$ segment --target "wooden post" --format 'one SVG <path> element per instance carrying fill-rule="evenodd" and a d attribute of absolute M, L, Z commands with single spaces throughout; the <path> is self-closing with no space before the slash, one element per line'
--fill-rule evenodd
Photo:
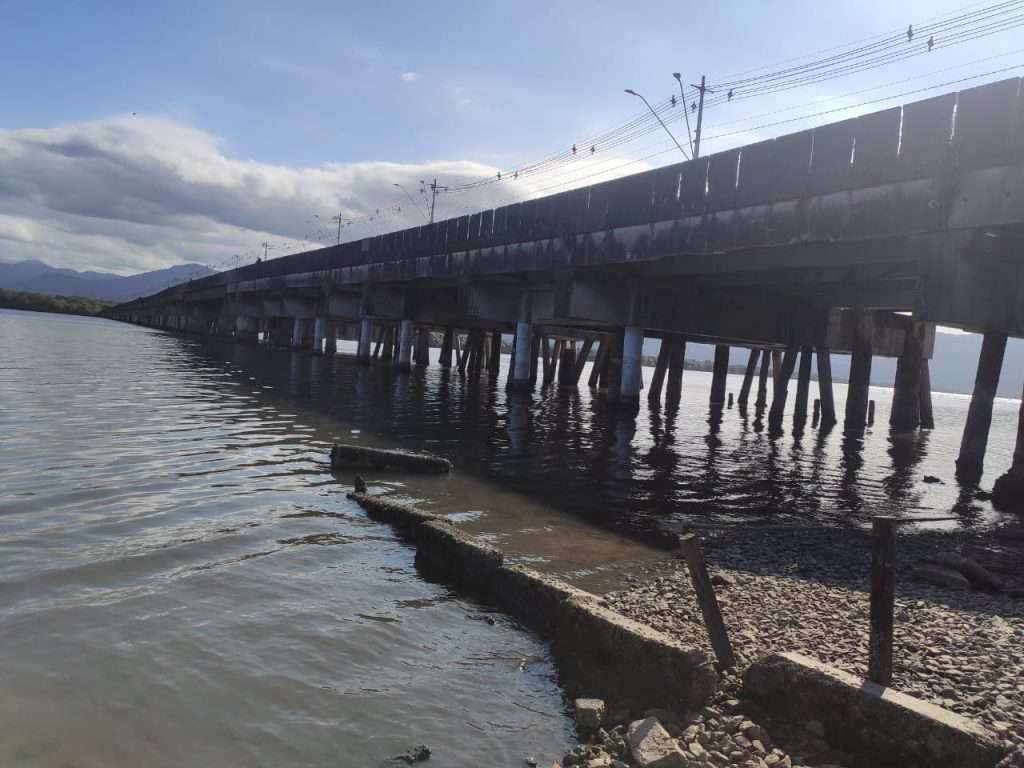
<path fill-rule="evenodd" d="M 769 426 L 777 431 L 781 426 L 788 395 L 788 386 L 795 367 L 798 352 L 795 344 L 789 344 L 786 349 L 780 368 L 776 373 L 773 399 L 769 413 Z"/>
<path fill-rule="evenodd" d="M 499 375 L 500 369 L 501 357 L 502 335 L 500 332 L 492 332 L 490 339 L 491 343 L 490 354 L 488 364 L 489 373 L 495 376 Z"/>
<path fill-rule="evenodd" d="M 729 345 L 716 345 L 715 349 L 712 381 L 709 401 L 711 405 L 722 404 L 726 401 L 726 394 L 727 378 L 729 365 L 730 349 Z"/>
<path fill-rule="evenodd" d="M 869 312 L 858 310 L 856 327 L 852 347 L 848 390 L 844 423 L 844 434 L 856 437 L 863 435 L 867 419 L 874 330 L 874 316 Z"/>
<path fill-rule="evenodd" d="M 956 478 L 963 482 L 975 485 L 982 477 L 984 459 L 992 417 L 993 403 L 997 389 L 1007 341 L 1006 334 L 986 333 L 983 338 L 974 388 L 962 439 L 959 456 L 956 461 Z"/>
<path fill-rule="evenodd" d="M 930 430 L 935 428 L 930 382 L 929 360 L 922 358 L 920 373 L 920 428 Z"/>
<path fill-rule="evenodd" d="M 760 349 L 751 349 L 749 355 L 747 366 L 737 402 L 739 406 L 746 406 L 748 403 L 749 395 L 754 377 L 756 373 L 760 354 Z"/>
<path fill-rule="evenodd" d="M 830 349 L 822 347 L 816 349 L 817 357 L 818 386 L 822 409 L 821 418 L 822 427 L 830 427 L 836 423 L 836 418 L 831 368 Z"/>
<path fill-rule="evenodd" d="M 541 336 L 537 333 L 533 333 L 531 340 L 530 363 L 530 374 L 529 383 L 531 388 L 536 385 L 538 373 L 538 361 L 540 352 Z"/>
<path fill-rule="evenodd" d="M 569 340 L 564 343 L 559 362 L 558 382 L 560 386 L 567 387 L 575 387 L 576 357 L 576 344 L 575 340 Z"/>
<path fill-rule="evenodd" d="M 444 332 L 440 357 L 440 365 L 446 368 L 450 368 L 452 364 L 452 359 L 454 335 L 454 329 L 450 328 L 446 328 Z"/>
<path fill-rule="evenodd" d="M 678 540 L 692 580 L 699 605 L 702 612 L 712 646 L 716 656 L 723 668 L 735 667 L 736 660 L 706 566 L 697 538 L 694 534 L 686 534 Z"/>
<path fill-rule="evenodd" d="M 682 337 L 673 337 L 670 342 L 671 346 L 668 366 L 668 370 L 665 399 L 666 408 L 677 408 L 681 399 L 686 347 L 686 340 Z"/>
<path fill-rule="evenodd" d="M 807 417 L 807 407 L 809 396 L 809 388 L 812 364 L 812 358 L 813 350 L 808 346 L 801 349 L 797 380 L 797 387 L 794 406 L 794 424 L 803 424 Z"/>
<path fill-rule="evenodd" d="M 890 517 L 874 517 L 872 529 L 872 550 L 868 679 L 883 686 L 890 686 L 892 682 L 893 628 L 897 519 Z"/>

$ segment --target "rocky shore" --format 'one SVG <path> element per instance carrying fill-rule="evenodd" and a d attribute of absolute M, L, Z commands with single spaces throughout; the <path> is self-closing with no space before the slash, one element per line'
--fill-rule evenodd
<path fill-rule="evenodd" d="M 1024 601 L 1021 597 L 1024 539 L 991 533 L 973 535 L 907 531 L 902 529 L 898 543 L 894 688 L 976 720 L 998 733 L 1008 746 L 1024 745 Z M 864 531 L 783 527 L 733 527 L 701 532 L 702 543 L 741 670 L 756 658 L 772 651 L 796 651 L 861 676 L 866 675 L 868 624 L 868 576 L 870 564 L 870 534 Z M 730 676 L 706 713 L 677 713 L 661 723 L 689 754 L 681 765 L 859 765 L 851 756 L 834 753 L 814 723 L 765 724 L 754 706 L 742 701 Z M 603 596 L 608 607 L 711 653 L 688 573 L 681 559 L 672 556 L 630 577 L 630 586 Z M 936 556 L 950 551 L 974 559 L 998 575 L 1006 587 L 997 595 L 959 587 L 942 587 L 912 579 L 910 574 Z M 604 734 L 568 757 L 565 765 L 613 765 L 586 751 L 604 743 Z M 629 724 L 620 721 L 604 732 L 614 745 L 626 740 Z M 613 758 L 635 766 L 628 753 L 604 749 Z M 768 739 L 755 739 L 761 727 Z"/>

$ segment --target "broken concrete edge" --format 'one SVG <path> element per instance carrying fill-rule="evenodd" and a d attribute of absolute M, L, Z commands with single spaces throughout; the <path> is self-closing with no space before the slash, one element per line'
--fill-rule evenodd
<path fill-rule="evenodd" d="M 380 470 L 395 469 L 413 472 L 423 472 L 441 474 L 449 474 L 453 467 L 449 460 L 430 454 L 418 453 L 396 450 L 373 448 L 365 446 L 346 444 L 333 444 L 330 454 L 330 465 L 332 469 L 362 470 Z"/>
<path fill-rule="evenodd" d="M 416 563 L 451 579 L 456 584 L 496 599 L 513 617 L 551 639 L 552 651 L 570 689 L 611 701 L 631 701 L 642 708 L 669 707 L 684 710 L 699 709 L 716 688 L 717 674 L 704 653 L 686 647 L 671 637 L 604 607 L 596 596 L 553 577 L 513 564 L 505 564 L 502 550 L 478 540 L 436 515 L 408 504 L 365 493 L 349 493 L 348 497 L 360 505 L 371 517 L 389 523 L 417 545 Z"/>
<path fill-rule="evenodd" d="M 777 653 L 763 657 L 750 666 L 744 676 L 744 693 L 773 714 L 797 721 L 814 720 L 824 723 L 829 741 L 853 753 L 872 759 L 878 768 L 898 768 L 910 764 L 956 768 L 992 768 L 1005 755 L 1005 748 L 997 737 L 974 721 L 910 696 L 862 679 L 797 653 Z"/>

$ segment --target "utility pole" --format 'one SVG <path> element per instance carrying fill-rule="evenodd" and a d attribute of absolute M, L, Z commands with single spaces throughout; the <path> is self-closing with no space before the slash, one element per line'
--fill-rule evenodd
<path fill-rule="evenodd" d="M 714 91 L 706 87 L 706 78 L 702 75 L 700 86 L 691 83 L 691 87 L 699 89 L 699 103 L 694 145 L 694 158 L 699 157 L 700 142 L 705 93 Z"/>
<path fill-rule="evenodd" d="M 340 245 L 340 238 L 342 219 L 340 212 L 339 214 L 331 219 L 332 222 L 336 221 L 338 226 L 337 229 L 337 239 L 336 244 Z"/>
<path fill-rule="evenodd" d="M 436 199 L 439 193 L 443 191 L 448 191 L 449 188 L 445 186 L 439 186 L 435 177 L 432 183 L 428 184 L 422 180 L 421 181 L 422 188 L 421 191 L 425 196 L 427 188 L 431 190 L 431 201 L 429 217 L 429 223 L 434 224 L 434 219 Z"/>
<path fill-rule="evenodd" d="M 260 244 L 264 247 L 264 261 L 267 261 L 268 257 L 267 255 L 268 247 L 269 243 L 265 241 Z"/>

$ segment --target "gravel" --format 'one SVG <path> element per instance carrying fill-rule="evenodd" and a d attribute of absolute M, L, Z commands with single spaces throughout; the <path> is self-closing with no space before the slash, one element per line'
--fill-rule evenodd
<path fill-rule="evenodd" d="M 893 687 L 983 723 L 1012 746 L 1024 744 L 1024 605 L 1020 580 L 1024 575 L 1024 543 L 997 535 L 901 531 L 898 545 Z M 731 528 L 702 533 L 702 546 L 741 669 L 770 651 L 796 651 L 860 676 L 866 675 L 868 632 L 868 576 L 870 564 L 870 533 L 855 530 L 781 527 Z M 630 587 L 603 596 L 610 608 L 711 653 L 688 574 L 680 558 L 672 558 L 643 568 L 631 577 Z M 999 595 L 945 588 L 909 580 L 910 572 L 938 553 L 951 551 L 975 559 L 1006 580 L 1007 591 Z M 812 724 L 806 743 L 814 747 L 816 725 Z M 830 764 L 818 755 L 810 765 Z M 853 765 L 837 759 L 834 764 Z"/>

